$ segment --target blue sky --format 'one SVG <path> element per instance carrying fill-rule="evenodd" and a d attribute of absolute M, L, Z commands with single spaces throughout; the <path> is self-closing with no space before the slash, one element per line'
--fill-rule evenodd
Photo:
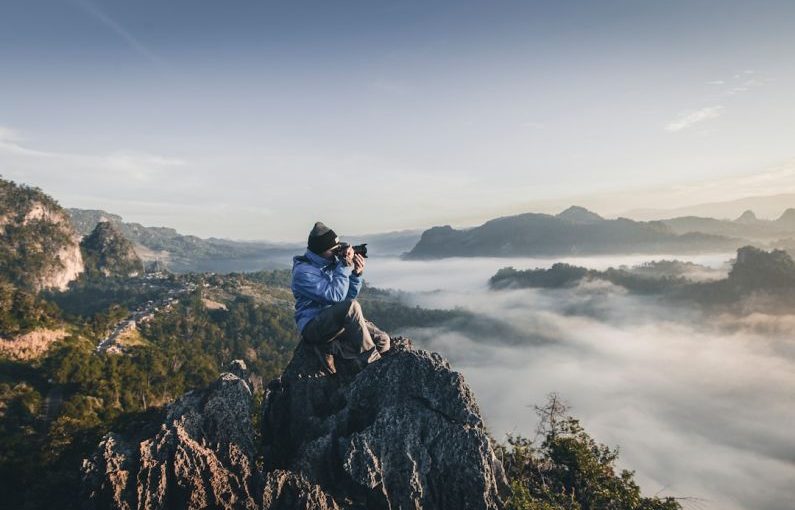
<path fill-rule="evenodd" d="M 105 209 L 146 224 L 174 226 L 184 232 L 237 238 L 299 240 L 317 218 L 341 232 L 361 233 L 444 224 L 473 224 L 493 216 L 531 210 L 554 211 L 576 201 L 609 216 L 640 207 L 674 207 L 754 193 L 795 191 L 795 98 L 795 3 L 711 1 L 455 2 L 262 2 L 5 0 L 0 6 L 0 175 L 44 188 L 67 206 Z M 749 178 L 757 185 L 751 190 L 743 189 Z"/>

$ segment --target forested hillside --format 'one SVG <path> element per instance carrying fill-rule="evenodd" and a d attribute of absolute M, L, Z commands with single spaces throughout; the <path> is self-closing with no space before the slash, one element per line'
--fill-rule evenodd
<path fill-rule="evenodd" d="M 78 288 L 72 296 L 68 292 L 57 300 L 73 313 L 60 312 L 69 319 L 69 336 L 51 347 L 44 357 L 27 362 L 0 359 L 0 478 L 6 504 L 13 508 L 44 508 L 52 501 L 60 501 L 59 508 L 67 508 L 76 495 L 81 461 L 106 431 L 125 427 L 148 413 L 157 413 L 163 406 L 188 390 L 206 385 L 233 359 L 246 359 L 252 372 L 251 379 L 258 388 L 277 374 L 289 359 L 297 341 L 291 308 L 276 299 L 265 305 L 252 296 L 232 295 L 223 309 L 211 310 L 203 303 L 204 279 L 196 275 L 197 288 L 168 309 L 160 310 L 136 328 L 137 341 L 124 343 L 122 354 L 98 354 L 97 346 L 117 322 L 127 319 L 130 313 L 127 307 L 108 301 L 100 287 Z M 102 306 L 97 309 L 85 306 L 95 292 Z M 136 292 L 130 289 L 128 294 L 130 307 L 136 306 Z M 260 294 L 259 299 L 269 299 L 266 291 Z M 123 285 L 134 286 L 139 282 L 129 281 Z M 153 296 L 140 294 L 141 300 Z"/>

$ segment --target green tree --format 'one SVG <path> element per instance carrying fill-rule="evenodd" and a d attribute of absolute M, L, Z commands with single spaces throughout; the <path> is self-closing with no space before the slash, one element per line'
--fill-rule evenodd
<path fill-rule="evenodd" d="M 509 437 L 508 444 L 498 447 L 514 493 L 508 505 L 511 510 L 678 510 L 682 507 L 674 498 L 643 497 L 634 479 L 634 473 L 627 470 L 616 471 L 615 463 L 618 458 L 618 450 L 598 443 L 585 432 L 578 420 L 568 415 L 566 406 L 556 394 L 552 394 L 544 407 L 535 407 L 540 418 L 538 437 L 544 438 L 538 447 L 535 442 L 522 437 Z"/>

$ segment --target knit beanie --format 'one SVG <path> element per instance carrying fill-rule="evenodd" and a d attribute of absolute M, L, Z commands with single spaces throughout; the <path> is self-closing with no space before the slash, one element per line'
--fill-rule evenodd
<path fill-rule="evenodd" d="M 339 244 L 339 239 L 334 231 L 321 222 L 316 222 L 308 237 L 308 249 L 317 254 L 321 254 L 325 251 Z"/>

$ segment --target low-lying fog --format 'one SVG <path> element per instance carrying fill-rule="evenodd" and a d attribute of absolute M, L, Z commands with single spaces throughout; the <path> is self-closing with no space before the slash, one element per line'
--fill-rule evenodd
<path fill-rule="evenodd" d="M 685 508 L 724 510 L 779 510 L 792 507 L 795 494 L 795 343 L 792 334 L 795 316 L 776 317 L 757 314 L 751 317 L 703 316 L 696 310 L 662 305 L 652 298 L 632 297 L 611 284 L 586 284 L 571 290 L 534 290 L 489 291 L 485 283 L 499 268 L 511 265 L 518 269 L 549 266 L 557 260 L 598 269 L 653 260 L 678 258 L 721 269 L 734 254 L 718 254 L 706 256 L 631 256 L 548 259 L 509 259 L 465 258 L 434 261 L 406 261 L 388 258 L 371 258 L 366 271 L 369 285 L 404 290 L 410 303 L 430 308 L 461 307 L 508 323 L 524 333 L 521 338 L 476 337 L 440 328 L 403 331 L 421 346 L 443 353 L 474 389 L 488 426 L 499 440 L 508 432 L 533 437 L 536 421 L 531 405 L 544 403 L 547 393 L 558 392 L 571 406 L 571 411 L 597 441 L 621 448 L 620 465 L 634 470 L 644 493 L 697 498 L 681 502 Z"/>

